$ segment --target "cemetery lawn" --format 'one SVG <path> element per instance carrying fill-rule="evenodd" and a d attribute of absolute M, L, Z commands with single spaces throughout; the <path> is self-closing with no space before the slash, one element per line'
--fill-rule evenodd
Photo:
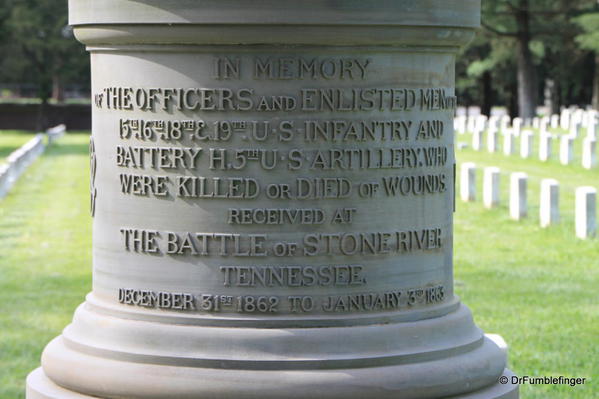
<path fill-rule="evenodd" d="M 555 156 L 556 151 L 554 146 L 554 158 L 547 163 L 532 159 L 524 160 L 517 155 L 506 157 L 502 153 L 490 154 L 486 150 L 478 152 L 468 149 L 457 151 L 458 171 L 462 162 L 474 162 L 477 167 L 477 202 L 465 203 L 458 199 L 455 223 L 455 249 L 454 260 L 456 292 L 472 310 L 477 323 L 485 332 L 501 334 L 509 345 L 509 365 L 518 376 L 547 376 L 586 377 L 586 384 L 574 387 L 566 385 L 524 385 L 520 387 L 522 399 L 599 398 L 599 263 L 599 239 L 585 241 L 575 238 L 574 215 L 574 192 L 577 186 L 589 185 L 599 189 L 599 169 L 585 170 L 580 166 L 580 157 L 570 166 L 561 166 Z M 546 229 L 539 228 L 539 206 L 540 182 L 542 178 L 554 178 L 560 182 L 560 203 L 561 225 Z M 528 188 L 529 211 L 527 221 L 517 222 L 509 219 L 508 201 L 509 185 L 509 172 L 527 172 L 529 177 Z M 483 167 L 494 166 L 501 168 L 501 207 L 487 211 L 482 204 L 482 183 Z M 458 136 L 458 141 L 463 141 L 468 136 Z"/>
<path fill-rule="evenodd" d="M 599 303 L 597 291 L 599 284 L 599 240 L 581 241 L 573 236 L 573 188 L 579 185 L 599 185 L 599 174 L 576 167 L 563 167 L 555 162 L 547 164 L 464 150 L 457 153 L 459 161 L 474 161 L 479 166 L 499 166 L 503 172 L 521 170 L 530 173 L 529 197 L 532 205 L 529 220 L 520 223 L 509 221 L 507 207 L 507 176 L 502 176 L 503 206 L 493 211 L 484 210 L 480 202 L 468 204 L 458 202 L 455 224 L 455 291 L 473 311 L 477 324 L 487 332 L 501 334 L 510 346 L 510 366 L 518 375 L 587 377 L 586 385 L 579 386 L 526 385 L 521 387 L 521 397 L 528 399 L 586 399 L 599 397 Z M 71 321 L 73 313 L 91 287 L 91 219 L 88 212 L 88 133 L 68 133 L 34 163 L 9 195 L 0 202 L 0 353 L 0 398 L 24 398 L 25 375 L 38 366 L 42 348 Z M 538 182 L 541 177 L 554 177 L 562 184 L 562 225 L 544 231 L 538 228 Z"/>
<path fill-rule="evenodd" d="M 0 164 L 3 164 L 6 160 L 6 159 L 10 154 L 35 136 L 35 133 L 31 132 L 18 131 L 12 130 L 0 130 Z"/>
<path fill-rule="evenodd" d="M 47 342 L 59 334 L 70 321 L 74 310 L 91 288 L 91 219 L 89 215 L 89 182 L 88 151 L 89 133 L 73 133 L 69 132 L 32 164 L 12 190 L 0 203 L 0 399 L 24 398 L 25 376 L 33 369 L 39 366 L 41 351 Z"/>

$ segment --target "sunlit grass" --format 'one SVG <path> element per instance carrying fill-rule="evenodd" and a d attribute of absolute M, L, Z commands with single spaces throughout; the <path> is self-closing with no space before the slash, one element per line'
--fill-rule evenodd
<path fill-rule="evenodd" d="M 39 365 L 40 354 L 45 344 L 59 333 L 70 322 L 74 310 L 91 286 L 91 232 L 88 208 L 88 158 L 87 153 L 89 135 L 69 133 L 53 146 L 26 171 L 9 195 L 0 201 L 0 324 L 2 328 L 0 338 L 0 398 L 12 399 L 24 397 L 24 382 L 27 374 Z"/>
<path fill-rule="evenodd" d="M 548 162 L 538 161 L 536 147 L 533 157 L 525 161 L 519 155 L 505 156 L 500 152 L 491 155 L 486 150 L 478 152 L 470 149 L 458 151 L 458 170 L 462 162 L 475 162 L 478 168 L 477 179 L 477 203 L 464 203 L 458 200 L 455 224 L 455 267 L 456 291 L 465 303 L 472 308 L 478 325 L 486 331 L 501 334 L 510 346 L 510 366 L 518 375 L 584 377 L 588 379 L 584 386 L 525 385 L 521 387 L 521 397 L 528 399 L 599 398 L 599 296 L 599 239 L 584 241 L 575 238 L 574 223 L 574 194 L 577 187 L 587 185 L 599 188 L 599 169 L 587 170 L 580 166 L 580 139 L 575 147 L 576 161 L 570 166 L 560 165 L 557 158 L 558 148 L 554 143 L 554 158 Z M 539 228 L 539 201 L 540 181 L 544 178 L 554 178 L 560 182 L 560 225 L 545 229 Z M 529 217 L 520 223 L 509 219 L 508 203 L 509 193 L 509 176 L 510 172 L 526 172 L 529 176 L 528 196 L 529 204 Z M 501 180 L 502 203 L 498 209 L 487 210 L 482 207 L 482 183 L 483 167 L 498 166 L 502 172 Z M 467 141 L 470 135 L 458 136 L 458 141 Z"/>

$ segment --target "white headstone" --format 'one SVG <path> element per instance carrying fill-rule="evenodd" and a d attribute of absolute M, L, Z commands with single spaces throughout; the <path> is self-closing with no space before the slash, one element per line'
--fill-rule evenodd
<path fill-rule="evenodd" d="M 534 132 L 529 130 L 524 130 L 520 137 L 520 154 L 522 158 L 529 158 L 532 154 L 533 145 L 534 137 Z"/>
<path fill-rule="evenodd" d="M 554 129 L 558 129 L 560 125 L 559 123 L 560 121 L 560 116 L 558 115 L 552 115 L 551 118 L 551 128 Z"/>
<path fill-rule="evenodd" d="M 486 208 L 490 209 L 498 206 L 500 202 L 500 169 L 496 167 L 484 167 L 483 186 L 483 203 Z"/>
<path fill-rule="evenodd" d="M 597 228 L 596 225 L 596 198 L 597 190 L 593 187 L 586 186 L 577 188 L 576 193 L 576 234 L 578 238 L 585 239 L 595 237 Z"/>
<path fill-rule="evenodd" d="M 532 121 L 532 125 L 534 129 L 539 129 L 540 127 L 540 119 L 538 117 L 534 117 Z"/>
<path fill-rule="evenodd" d="M 542 117 L 540 123 L 540 134 L 548 133 L 549 132 L 549 128 L 550 120 L 548 117 Z"/>
<path fill-rule="evenodd" d="M 560 124 L 561 129 L 565 130 L 569 130 L 570 126 L 570 111 L 569 109 L 565 109 L 561 111 Z"/>
<path fill-rule="evenodd" d="M 573 158 L 573 144 L 574 138 L 568 135 L 562 135 L 560 139 L 560 163 L 563 165 L 568 165 L 572 162 Z"/>
<path fill-rule="evenodd" d="M 583 140 L 582 157 L 582 166 L 586 169 L 591 169 L 596 166 L 597 162 L 597 157 L 596 153 L 597 145 L 596 147 L 597 141 L 594 139 L 586 138 Z"/>
<path fill-rule="evenodd" d="M 488 128 L 491 129 L 495 130 L 499 130 L 500 126 L 500 119 L 498 116 L 494 115 L 493 115 L 489 118 L 488 123 Z"/>
<path fill-rule="evenodd" d="M 547 227 L 559 223 L 559 182 L 554 179 L 543 179 L 541 182 L 540 211 L 540 223 L 541 227 Z"/>
<path fill-rule="evenodd" d="M 470 115 L 467 119 L 467 131 L 470 132 L 474 132 L 476 128 L 476 116 Z"/>
<path fill-rule="evenodd" d="M 495 153 L 497 150 L 497 143 L 499 132 L 496 130 L 489 129 L 487 133 L 487 148 L 490 153 Z"/>
<path fill-rule="evenodd" d="M 549 133 L 545 133 L 540 135 L 539 146 L 539 159 L 542 161 L 547 161 L 551 158 L 552 150 L 553 135 Z"/>
<path fill-rule="evenodd" d="M 516 172 L 511 174 L 510 179 L 510 217 L 514 220 L 521 220 L 527 216 L 527 183 L 528 177 L 526 173 L 522 172 Z"/>
<path fill-rule="evenodd" d="M 476 200 L 476 164 L 469 162 L 462 164 L 461 169 L 461 177 L 460 196 L 463 201 L 468 202 L 472 202 Z"/>
<path fill-rule="evenodd" d="M 510 122 L 511 120 L 509 116 L 505 115 L 501 117 L 500 124 L 500 130 L 503 132 L 507 131 L 509 128 Z"/>
<path fill-rule="evenodd" d="M 507 130 L 503 132 L 504 136 L 503 143 L 503 151 L 504 155 L 509 156 L 513 154 L 514 152 L 514 137 L 511 131 L 512 130 Z"/>
<path fill-rule="evenodd" d="M 577 121 L 571 121 L 569 133 L 575 139 L 579 137 L 582 125 L 581 122 Z"/>
<path fill-rule="evenodd" d="M 520 135 L 523 123 L 523 119 L 518 117 L 516 118 L 514 118 L 512 124 L 513 130 L 513 134 L 517 137 Z"/>
<path fill-rule="evenodd" d="M 483 115 L 478 115 L 476 120 L 476 124 L 475 129 L 477 129 L 483 131 L 487 129 L 487 123 L 488 119 L 487 116 Z"/>
<path fill-rule="evenodd" d="M 454 129 L 460 134 L 464 134 L 466 133 L 467 123 L 467 118 L 464 116 L 459 116 L 454 119 Z"/>
<path fill-rule="evenodd" d="M 483 130 L 479 130 L 478 127 L 477 127 L 472 136 L 472 148 L 476 151 L 481 151 L 483 146 L 484 136 L 484 132 Z"/>
<path fill-rule="evenodd" d="M 570 126 L 572 127 L 573 124 L 577 124 L 582 125 L 584 121 L 585 113 L 586 112 L 582 109 L 577 108 L 572 112 L 571 117 Z"/>

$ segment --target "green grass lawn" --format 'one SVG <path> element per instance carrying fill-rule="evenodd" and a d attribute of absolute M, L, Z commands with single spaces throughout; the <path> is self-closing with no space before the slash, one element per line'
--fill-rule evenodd
<path fill-rule="evenodd" d="M 85 293 L 91 289 L 91 221 L 89 215 L 88 141 L 90 135 L 69 133 L 53 146 L 26 171 L 9 195 L 0 202 L 0 399 L 23 398 L 25 377 L 33 368 L 38 367 L 41 352 L 45 344 L 59 333 L 70 322 L 75 307 L 83 301 Z"/>
<path fill-rule="evenodd" d="M 599 397 L 599 294 L 599 240 L 581 241 L 574 237 L 573 212 L 573 189 L 580 185 L 599 185 L 598 171 L 586 171 L 577 166 L 563 167 L 555 161 L 545 164 L 536 161 L 465 150 L 458 153 L 459 161 L 474 161 L 480 166 L 499 166 L 503 172 L 524 171 L 530 174 L 530 218 L 522 222 L 514 222 L 508 219 L 507 195 L 501 207 L 492 211 L 484 210 L 481 203 L 458 203 L 455 224 L 455 276 L 457 293 L 473 311 L 477 324 L 487 332 L 501 334 L 510 346 L 510 366 L 518 375 L 587 377 L 587 384 L 573 388 L 568 386 L 522 386 L 522 399 L 589 399 Z M 70 133 L 61 139 L 30 167 L 16 187 L 0 204 L 0 353 L 0 399 L 22 398 L 26 374 L 38 366 L 42 348 L 69 323 L 76 307 L 91 288 L 91 219 L 88 214 L 88 135 Z M 562 185 L 562 225 L 549 229 L 538 229 L 538 182 L 545 177 L 555 177 Z M 508 187 L 507 173 L 502 181 L 504 194 Z"/>
<path fill-rule="evenodd" d="M 599 169 L 585 170 L 580 165 L 579 147 L 575 145 L 576 162 L 565 167 L 557 161 L 557 145 L 554 144 L 554 158 L 548 162 L 538 161 L 536 150 L 531 159 L 525 160 L 518 155 L 505 156 L 500 152 L 491 155 L 486 150 L 478 152 L 468 149 L 458 151 L 458 176 L 461 162 L 474 162 L 477 166 L 477 203 L 463 203 L 458 198 L 455 225 L 455 278 L 456 292 L 472 310 L 478 325 L 486 331 L 501 334 L 510 346 L 510 366 L 518 375 L 587 377 L 586 385 L 577 387 L 561 386 L 526 385 L 521 387 L 521 397 L 525 399 L 566 398 L 599 398 L 599 255 L 599 239 L 584 241 L 576 238 L 574 228 L 574 194 L 577 187 L 587 185 L 599 188 Z M 560 183 L 560 225 L 546 229 L 539 228 L 539 203 L 540 181 L 544 178 L 556 178 Z M 529 217 L 519 223 L 508 218 L 509 173 L 522 171 L 528 174 Z M 486 210 L 482 204 L 482 185 L 483 167 L 496 166 L 502 170 L 501 182 L 502 204 L 498 209 Z M 458 136 L 458 141 L 467 142 L 471 135 Z"/>
<path fill-rule="evenodd" d="M 0 130 L 0 164 L 4 163 L 6 159 L 10 154 L 35 136 L 35 133 L 31 132 L 27 132 L 10 130 Z"/>

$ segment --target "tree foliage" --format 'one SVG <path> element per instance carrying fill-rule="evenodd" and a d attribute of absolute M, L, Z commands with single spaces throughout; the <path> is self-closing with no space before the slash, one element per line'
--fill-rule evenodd
<path fill-rule="evenodd" d="M 0 0 L 0 49 L 5 56 L 0 59 L 0 81 L 7 82 L 32 82 L 36 84 L 39 98 L 45 103 L 51 96 L 53 87 L 60 88 L 64 83 L 77 82 L 85 83 L 89 81 L 89 58 L 84 49 L 73 37 L 71 29 L 68 25 L 67 9 L 65 0 Z"/>
<path fill-rule="evenodd" d="M 477 38 L 458 56 L 456 88 L 463 105 L 478 105 L 488 114 L 492 105 L 503 105 L 515 116 L 532 117 L 536 112 L 536 106 L 544 101 L 555 111 L 561 106 L 588 104 L 593 98 L 593 103 L 599 110 L 599 6 L 596 0 L 482 0 L 482 28 Z M 89 60 L 83 48 L 73 37 L 67 21 L 67 9 L 65 0 L 0 0 L 0 71 L 0 82 L 34 83 L 44 104 L 56 89 L 67 83 L 89 84 Z"/>
<path fill-rule="evenodd" d="M 536 114 L 536 106 L 544 101 L 555 111 L 562 105 L 589 103 L 592 92 L 592 71 L 595 60 L 589 56 L 591 48 L 587 43 L 599 43 L 598 24 L 594 24 L 588 14 L 596 10 L 597 4 L 595 0 L 482 0 L 482 29 L 478 40 L 471 44 L 464 54 L 468 55 L 472 48 L 480 48 L 482 43 L 487 50 L 474 59 L 468 56 L 458 61 L 458 70 L 463 69 L 470 80 L 471 86 L 463 87 L 458 84 L 458 92 L 468 101 L 476 100 L 484 104 L 484 98 L 480 98 L 481 94 L 489 91 L 484 82 L 475 77 L 492 74 L 492 95 L 499 105 L 506 105 L 514 116 L 531 117 Z M 589 29 L 588 36 L 578 36 L 585 23 Z M 479 92 L 479 98 L 472 99 L 469 92 Z M 459 64 L 468 63 L 466 67 Z"/>

